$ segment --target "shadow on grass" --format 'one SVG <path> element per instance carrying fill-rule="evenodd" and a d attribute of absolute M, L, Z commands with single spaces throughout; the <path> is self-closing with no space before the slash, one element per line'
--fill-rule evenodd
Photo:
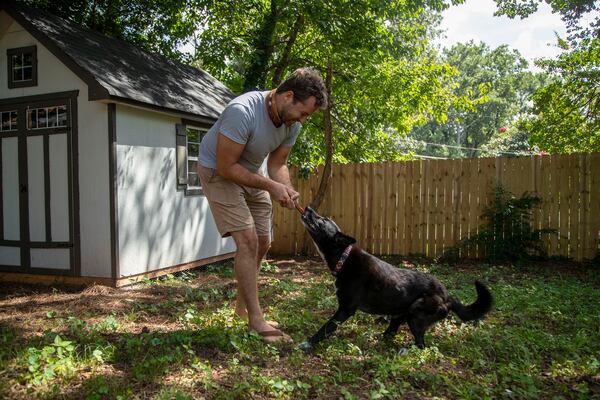
<path fill-rule="evenodd" d="M 473 279 L 485 279 L 496 297 L 496 308 L 488 319 L 478 324 L 458 324 L 448 320 L 436 325 L 425 338 L 430 348 L 423 350 L 411 349 L 409 355 L 399 356 L 397 349 L 412 345 L 412 338 L 404 324 L 393 342 L 382 342 L 380 338 L 385 326 L 374 322 L 375 317 L 360 313 L 339 327 L 335 336 L 320 344 L 313 353 L 304 353 L 292 348 L 277 348 L 266 345 L 240 323 L 231 321 L 231 277 L 219 275 L 220 271 L 208 271 L 190 282 L 169 281 L 126 290 L 101 289 L 73 292 L 32 289 L 29 298 L 24 290 L 0 298 L 0 305 L 12 318 L 0 317 L 0 358 L 2 370 L 0 377 L 0 397 L 23 399 L 42 395 L 49 398 L 211 398 L 335 398 L 353 395 L 357 398 L 406 396 L 419 398 L 437 395 L 453 398 L 497 398 L 510 394 L 522 398 L 583 398 L 599 394 L 597 355 L 600 332 L 593 328 L 598 314 L 600 278 L 587 269 L 577 273 L 567 269 L 516 268 L 509 266 L 447 266 L 403 263 L 404 267 L 430 271 L 446 284 L 451 293 L 467 304 L 475 298 Z M 284 263 L 273 262 L 273 272 L 264 275 L 260 283 L 269 303 L 269 316 L 279 321 L 298 343 L 314 332 L 333 314 L 337 305 L 331 278 L 320 263 L 301 269 L 291 260 Z M 50 345 L 56 334 L 78 345 L 73 357 L 78 366 L 75 377 L 55 380 L 41 388 L 28 392 L 22 376 L 27 370 L 27 349 Z M 48 311 L 56 311 L 56 316 L 48 317 Z"/>

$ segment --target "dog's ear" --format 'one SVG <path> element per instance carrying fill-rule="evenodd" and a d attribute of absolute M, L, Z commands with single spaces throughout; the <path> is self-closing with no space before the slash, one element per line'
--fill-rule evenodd
<path fill-rule="evenodd" d="M 341 232 L 337 232 L 334 238 L 335 244 L 339 246 L 347 246 L 356 243 L 356 240 L 352 237 Z"/>

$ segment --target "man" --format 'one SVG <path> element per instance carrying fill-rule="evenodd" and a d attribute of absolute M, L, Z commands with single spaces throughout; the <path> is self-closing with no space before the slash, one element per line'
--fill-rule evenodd
<path fill-rule="evenodd" d="M 217 121 L 207 133 L 200 144 L 198 174 L 219 231 L 223 237 L 231 235 L 237 247 L 234 266 L 237 285 L 235 313 L 240 317 L 248 320 L 249 327 L 270 343 L 289 339 L 273 322 L 271 326 L 265 319 L 259 303 L 257 279 L 262 259 L 270 246 L 272 207 L 271 198 L 287 209 L 293 209 L 299 195 L 291 185 L 287 163 L 289 153 L 296 140 L 302 124 L 318 108 L 325 108 L 327 99 L 325 85 L 318 71 L 312 68 L 300 68 L 292 73 L 283 83 L 273 90 L 248 92 L 232 100 L 227 106 Z M 267 175 L 261 167 L 267 158 Z"/>

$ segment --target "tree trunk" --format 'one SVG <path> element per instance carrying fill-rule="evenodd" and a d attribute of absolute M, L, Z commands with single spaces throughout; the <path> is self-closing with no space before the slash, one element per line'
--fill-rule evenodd
<path fill-rule="evenodd" d="M 327 73 L 325 82 L 328 98 L 327 107 L 324 111 L 324 131 L 326 151 L 325 163 L 318 190 L 314 198 L 311 203 L 311 207 L 317 212 L 324 198 L 326 191 L 331 179 L 331 173 L 333 153 L 332 133 L 331 114 L 331 106 L 332 102 L 330 100 L 333 69 L 331 60 L 328 60 Z"/>
<path fill-rule="evenodd" d="M 278 16 L 277 9 L 277 0 L 271 0 L 270 5 L 270 13 L 265 18 L 263 25 L 257 35 L 254 44 L 254 53 L 251 59 L 250 65 L 245 76 L 244 85 L 244 92 L 257 89 L 264 84 L 269 60 L 271 60 L 273 49 L 273 38 L 275 31 Z"/>
<path fill-rule="evenodd" d="M 289 35 L 289 39 L 287 40 L 285 48 L 279 61 L 275 69 L 272 82 L 272 86 L 274 87 L 278 86 L 281 82 L 283 78 L 283 74 L 285 70 L 289 64 L 289 59 L 291 51 L 299 33 L 304 23 L 304 19 L 303 15 L 299 14 L 295 22 Z"/>
<path fill-rule="evenodd" d="M 330 182 L 332 175 L 331 169 L 332 169 L 333 148 L 332 137 L 332 131 L 331 114 L 332 102 L 331 98 L 333 70 L 331 59 L 328 59 L 327 72 L 325 83 L 327 92 L 327 107 L 324 111 L 324 130 L 326 150 L 325 164 L 317 192 L 314 198 L 310 203 L 310 207 L 317 211 L 321 205 Z M 309 245 L 310 239 L 309 235 L 305 235 L 301 248 L 303 253 L 308 254 L 309 250 Z"/>

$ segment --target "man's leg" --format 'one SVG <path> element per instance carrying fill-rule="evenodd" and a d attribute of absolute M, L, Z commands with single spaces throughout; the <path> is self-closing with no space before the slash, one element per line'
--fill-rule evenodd
<path fill-rule="evenodd" d="M 258 332 L 272 331 L 274 329 L 265 320 L 259 303 L 258 294 L 257 276 L 258 250 L 258 239 L 255 229 L 247 229 L 241 231 L 231 232 L 237 247 L 235 259 L 235 275 L 237 282 L 238 291 L 244 301 L 248 315 L 248 323 L 250 328 Z M 269 339 L 277 340 L 277 336 Z"/>
<path fill-rule="evenodd" d="M 258 282 L 258 277 L 262 261 L 270 247 L 271 243 L 270 235 L 265 235 L 261 236 L 258 236 L 257 265 L 256 263 L 257 279 Z M 248 316 L 242 288 L 238 285 L 237 293 L 236 298 L 235 313 L 242 319 L 247 320 Z"/>
<path fill-rule="evenodd" d="M 257 270 L 260 260 L 269 247 L 262 244 L 266 241 L 257 237 L 257 230 L 261 236 L 270 233 L 263 227 L 264 222 L 262 217 L 257 224 L 247 201 L 242 200 L 242 196 L 246 196 L 248 190 L 236 184 L 221 177 L 212 169 L 198 166 L 198 174 L 218 229 L 221 235 L 231 234 L 236 244 L 237 248 L 234 267 L 238 290 L 236 311 L 241 317 L 243 313 L 248 316 L 250 328 L 260 333 L 265 332 L 277 333 L 281 336 L 265 336 L 265 340 L 271 342 L 290 338 L 285 336 L 266 323 L 258 299 Z M 270 199 L 268 193 L 260 190 L 263 214 L 270 218 Z"/>

